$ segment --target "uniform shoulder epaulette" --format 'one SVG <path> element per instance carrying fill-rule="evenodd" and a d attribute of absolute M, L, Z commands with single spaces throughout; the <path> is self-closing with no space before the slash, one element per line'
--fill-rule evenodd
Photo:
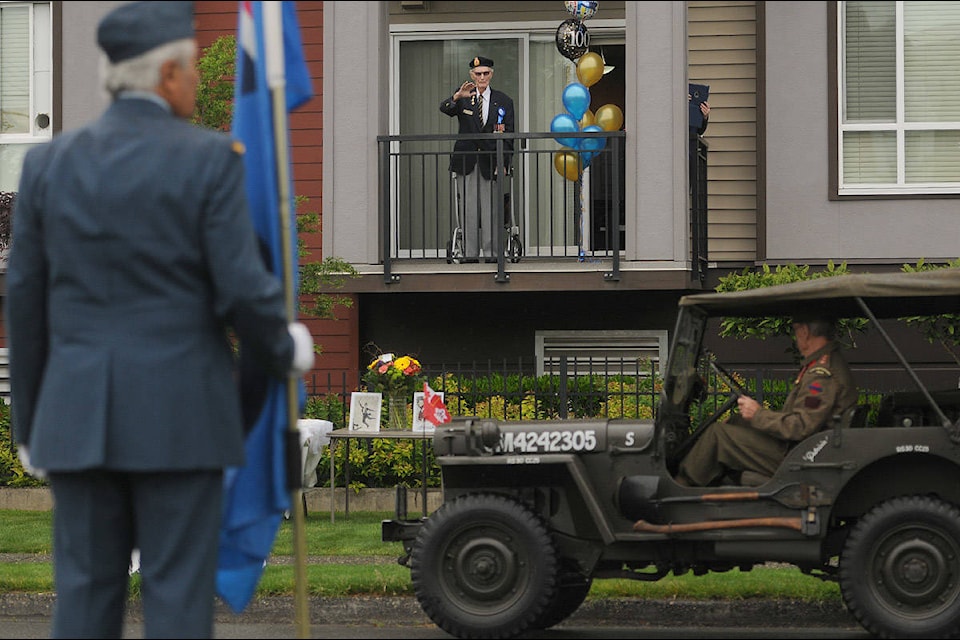
<path fill-rule="evenodd" d="M 233 140 L 231 148 L 237 154 L 242 156 L 245 152 L 245 146 L 241 141 L 237 140 Z"/>

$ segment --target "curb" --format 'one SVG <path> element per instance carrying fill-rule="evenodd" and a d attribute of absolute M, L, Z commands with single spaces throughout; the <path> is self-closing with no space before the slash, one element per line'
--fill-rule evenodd
<path fill-rule="evenodd" d="M 393 512 L 396 504 L 396 488 L 367 488 L 356 490 L 339 487 L 332 490 L 328 487 L 303 487 L 303 500 L 309 513 L 328 512 L 334 508 L 334 517 L 346 517 L 348 511 L 361 512 Z M 0 510 L 48 511 L 54 507 L 50 487 L 0 487 Z M 408 509 L 411 514 L 423 510 L 423 491 L 410 489 L 407 493 L 409 503 Z M 442 503 L 442 494 L 440 488 L 427 488 L 427 512 L 433 511 Z"/>
<path fill-rule="evenodd" d="M 723 627 L 796 628 L 798 620 L 803 620 L 803 627 L 860 629 L 857 622 L 842 605 L 786 600 L 697 601 L 691 600 L 651 600 L 620 598 L 587 599 L 563 624 L 571 626 L 663 626 Z M 414 597 L 379 597 L 359 596 L 348 598 L 309 598 L 308 605 L 312 624 L 370 624 L 396 626 L 432 624 Z M 217 623 L 288 623 L 295 620 L 295 603 L 293 597 L 270 597 L 256 599 L 241 614 L 236 614 L 220 601 L 216 604 L 215 619 Z M 35 618 L 51 618 L 55 599 L 53 594 L 9 594 L 0 594 L 0 617 Z M 131 601 L 127 619 L 132 622 L 142 622 L 142 615 L 137 601 Z"/>

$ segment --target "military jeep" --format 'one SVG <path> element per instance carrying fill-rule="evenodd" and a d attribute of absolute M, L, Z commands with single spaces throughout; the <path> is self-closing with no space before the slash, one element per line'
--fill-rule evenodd
<path fill-rule="evenodd" d="M 382 540 L 403 542 L 402 564 L 409 567 L 416 596 L 426 614 L 444 631 L 462 638 L 507 638 L 557 625 L 583 603 L 594 580 L 619 577 L 652 582 L 671 574 L 720 572 L 770 562 L 787 563 L 808 574 L 837 582 L 850 614 L 868 631 L 879 637 L 958 637 L 960 624 L 960 390 L 929 390 L 877 319 L 960 313 L 960 269 L 938 269 L 930 272 L 844 275 L 739 292 L 694 294 L 682 297 L 654 420 L 563 420 L 514 422 L 461 417 L 436 429 L 432 442 L 442 476 L 443 502 L 428 518 L 408 518 L 399 499 L 397 517 L 382 522 Z M 672 480 L 680 459 L 706 428 L 733 407 L 743 388 L 704 351 L 703 341 L 710 317 L 790 317 L 813 307 L 841 318 L 866 317 L 902 365 L 909 390 L 888 395 L 868 425 L 864 406 L 852 406 L 817 433 L 793 446 L 772 478 L 746 473 L 722 486 L 695 488 L 681 486 Z M 712 367 L 731 390 L 713 414 L 696 422 L 689 412 L 704 392 L 703 367 Z"/>

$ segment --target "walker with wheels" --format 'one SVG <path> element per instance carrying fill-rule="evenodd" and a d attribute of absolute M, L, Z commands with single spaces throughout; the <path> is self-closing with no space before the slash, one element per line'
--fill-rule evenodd
<path fill-rule="evenodd" d="M 511 194 L 509 189 L 503 195 L 504 254 L 507 259 L 514 263 L 518 263 L 523 255 L 523 246 L 519 226 L 516 222 Z M 448 242 L 446 247 L 447 263 L 461 263 L 464 259 L 463 221 L 464 217 L 459 189 L 457 188 L 456 173 L 451 173 L 452 183 L 452 208 L 454 216 L 451 238 Z M 512 185 L 512 170 L 508 174 L 510 181 L 507 186 Z"/>

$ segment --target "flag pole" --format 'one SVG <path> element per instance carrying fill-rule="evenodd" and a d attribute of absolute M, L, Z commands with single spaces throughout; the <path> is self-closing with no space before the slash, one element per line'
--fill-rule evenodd
<path fill-rule="evenodd" d="M 297 319 L 293 266 L 290 183 L 285 68 L 284 70 L 282 2 L 263 2 L 264 38 L 267 79 L 273 106 L 274 139 L 276 148 L 278 189 L 283 265 L 283 280 L 288 323 Z M 309 612 L 307 606 L 305 519 L 303 511 L 300 507 L 302 487 L 297 484 L 291 491 L 291 513 L 294 525 L 293 536 L 295 551 L 295 622 L 299 638 L 308 638 L 310 634 Z M 292 373 L 287 379 L 286 390 L 288 429 L 298 437 L 297 418 L 299 412 L 298 379 Z"/>

